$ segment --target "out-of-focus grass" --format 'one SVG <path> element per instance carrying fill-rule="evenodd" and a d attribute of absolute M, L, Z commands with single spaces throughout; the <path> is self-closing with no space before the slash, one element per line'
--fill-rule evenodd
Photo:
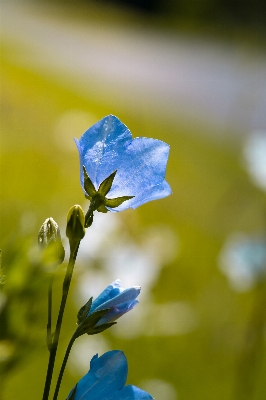
<path fill-rule="evenodd" d="M 71 205 L 78 203 L 85 204 L 79 181 L 79 168 L 78 155 L 73 144 L 73 151 L 69 148 L 70 138 L 66 128 L 66 137 L 58 127 L 66 114 L 75 110 L 89 114 L 91 124 L 109 113 L 116 114 L 131 130 L 134 136 L 147 136 L 164 140 L 172 146 L 167 173 L 167 180 L 173 188 L 173 195 L 166 199 L 147 204 L 135 211 L 129 210 L 120 214 L 137 239 L 148 225 L 167 224 L 178 236 L 180 243 L 180 254 L 168 267 L 163 269 L 159 280 L 152 291 L 157 304 L 172 301 L 187 301 L 194 308 L 197 318 L 197 328 L 188 334 L 160 337 L 138 337 L 131 339 L 119 339 L 110 332 L 105 333 L 113 347 L 124 350 L 129 360 L 129 382 L 138 385 L 145 379 L 160 378 L 172 383 L 176 388 L 179 398 L 184 400 L 199 399 L 208 400 L 229 398 L 232 391 L 235 363 L 240 350 L 243 331 L 251 306 L 253 293 L 238 295 L 230 290 L 225 279 L 219 272 L 216 265 L 218 252 L 227 234 L 236 230 L 251 232 L 263 229 L 262 211 L 265 204 L 263 195 L 252 186 L 240 165 L 240 146 L 221 140 L 214 139 L 204 133 L 205 127 L 180 124 L 165 119 L 163 109 L 160 117 L 139 116 L 134 113 L 134 109 L 122 110 L 114 103 L 106 102 L 104 93 L 98 93 L 96 97 L 81 97 L 42 73 L 18 66 L 9 61 L 12 48 L 9 43 L 2 51 L 2 76 L 1 213 L 1 241 L 4 245 L 12 235 L 16 237 L 17 232 L 32 232 L 37 237 L 37 232 L 44 219 L 50 216 L 59 222 L 64 237 L 63 219 Z M 45 320 L 43 326 L 43 345 L 18 366 L 6 382 L 4 396 L 5 400 L 16 399 L 41 398 L 48 354 L 45 343 Z M 63 329 L 62 340 L 64 345 L 74 328 L 76 308 L 69 302 Z M 64 399 L 75 381 L 67 370 L 60 397 Z M 266 387 L 262 374 L 258 379 L 257 400 L 264 398 Z M 88 126 L 83 126 L 81 122 L 73 132 L 73 136 L 79 137 Z M 55 283 L 55 299 L 58 303 L 61 285 L 60 276 Z M 59 358 L 63 355 L 63 346 L 60 347 Z"/>

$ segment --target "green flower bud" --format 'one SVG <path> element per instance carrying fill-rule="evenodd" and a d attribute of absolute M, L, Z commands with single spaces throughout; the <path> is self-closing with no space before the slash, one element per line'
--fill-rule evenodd
<path fill-rule="evenodd" d="M 46 219 L 39 230 L 38 239 L 39 246 L 48 253 L 50 251 L 52 252 L 56 263 L 59 264 L 63 262 L 65 256 L 65 252 L 64 248 L 62 244 L 60 232 L 58 225 L 52 217 Z"/>
<path fill-rule="evenodd" d="M 83 209 L 78 205 L 73 205 L 75 206 L 71 207 L 68 213 L 67 218 L 66 236 L 68 237 L 71 251 L 74 251 L 77 246 L 79 242 L 85 235 L 85 227 L 84 229 L 85 221 L 85 217 Z"/>

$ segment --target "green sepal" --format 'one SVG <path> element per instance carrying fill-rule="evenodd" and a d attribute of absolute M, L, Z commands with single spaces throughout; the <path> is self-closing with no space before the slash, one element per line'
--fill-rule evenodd
<path fill-rule="evenodd" d="M 75 396 L 77 388 L 77 383 L 76 385 L 73 389 L 69 398 L 67 399 L 70 400 L 75 400 Z"/>
<path fill-rule="evenodd" d="M 81 308 L 78 312 L 77 317 L 77 323 L 79 324 L 85 320 L 91 308 L 93 297 L 91 297 L 87 303 L 83 306 Z"/>
<path fill-rule="evenodd" d="M 123 202 L 128 200 L 136 196 L 121 196 L 123 197 L 119 197 L 112 199 L 105 199 L 105 206 L 108 207 L 115 208 L 121 205 Z"/>
<path fill-rule="evenodd" d="M 103 205 L 101 206 L 97 209 L 98 212 L 107 213 L 108 211 L 108 209 Z"/>
<path fill-rule="evenodd" d="M 112 186 L 113 182 L 114 179 L 117 172 L 117 170 L 114 171 L 114 172 L 101 183 L 98 190 L 98 193 L 104 197 L 106 196 L 106 195 L 110 190 Z"/>
<path fill-rule="evenodd" d="M 109 309 L 104 309 L 106 310 L 101 310 L 93 312 L 92 314 L 87 317 L 84 321 L 79 324 L 76 330 L 75 335 L 77 337 L 78 337 L 86 333 L 90 334 L 94 334 L 92 333 L 91 333 L 95 327 L 95 326 L 103 316 L 104 316 L 111 310 Z"/>
<path fill-rule="evenodd" d="M 118 322 L 111 322 L 109 323 L 103 324 L 99 326 L 91 328 L 88 332 L 85 332 L 89 335 L 92 335 L 100 333 L 109 328 L 117 323 Z"/>
<path fill-rule="evenodd" d="M 92 182 L 87 173 L 85 166 L 83 166 L 84 180 L 84 188 L 87 193 L 90 197 L 93 197 L 96 193 L 95 187 L 94 186 Z"/>

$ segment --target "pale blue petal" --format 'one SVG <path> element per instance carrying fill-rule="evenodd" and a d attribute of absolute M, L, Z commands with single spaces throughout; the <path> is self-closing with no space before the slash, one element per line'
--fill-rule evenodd
<path fill-rule="evenodd" d="M 117 296 L 123 289 L 121 287 L 121 281 L 118 279 L 112 283 L 93 301 L 90 311 L 89 315 L 90 314 L 98 307 L 112 298 Z"/>
<path fill-rule="evenodd" d="M 164 180 L 169 151 L 169 146 L 164 142 L 157 140 L 143 137 L 134 139 L 124 152 L 119 153 L 119 164 L 117 167 L 117 172 L 111 189 L 107 197 L 109 198 L 113 198 L 121 196 L 133 196 L 137 197 L 140 192 L 159 184 Z"/>
<path fill-rule="evenodd" d="M 150 201 L 155 200 L 169 196 L 172 192 L 170 185 L 164 180 L 161 184 L 152 187 L 147 189 L 142 192 L 137 196 L 132 199 L 126 201 L 119 206 L 115 208 L 111 208 L 107 207 L 110 211 L 117 212 L 122 211 L 128 208 L 132 208 L 134 209 L 143 204 Z"/>
<path fill-rule="evenodd" d="M 113 351 L 110 351 L 104 354 L 100 358 L 94 356 L 91 362 L 90 370 L 78 383 L 75 398 L 75 400 L 101 400 L 110 398 L 111 395 L 120 391 L 125 384 L 128 370 L 126 357 L 123 352 L 117 350 Z"/>
<path fill-rule="evenodd" d="M 99 326 L 103 324 L 115 321 L 123 315 L 131 310 L 139 303 L 138 300 L 135 300 L 131 303 L 125 303 L 116 308 L 112 308 L 107 314 L 100 319 L 100 321 L 94 326 Z"/>
<path fill-rule="evenodd" d="M 97 189 L 101 182 L 113 172 L 116 170 L 119 163 L 120 154 L 123 153 L 128 143 L 132 142 L 132 136 L 128 128 L 116 117 L 112 115 L 103 118 L 84 133 L 79 141 L 75 139 L 80 156 L 81 167 L 84 165 L 90 178 Z M 81 168 L 81 182 L 83 188 L 83 172 Z"/>
<path fill-rule="evenodd" d="M 115 297 L 103 303 L 95 309 L 95 311 L 100 310 L 116 307 L 117 307 L 122 304 L 126 303 L 130 303 L 135 300 L 138 295 L 139 295 L 141 288 L 139 287 L 133 287 L 124 290 L 118 295 Z"/>

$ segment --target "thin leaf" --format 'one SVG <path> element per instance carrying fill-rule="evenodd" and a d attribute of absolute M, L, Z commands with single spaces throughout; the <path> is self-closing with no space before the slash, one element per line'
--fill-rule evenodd
<path fill-rule="evenodd" d="M 123 197 L 119 197 L 112 199 L 106 199 L 105 202 L 105 206 L 112 208 L 114 208 L 120 206 L 123 202 L 128 200 L 136 196 L 121 196 Z"/>
<path fill-rule="evenodd" d="M 98 190 L 99 194 L 101 194 L 104 198 L 106 195 L 110 190 L 112 186 L 113 182 L 114 179 L 117 172 L 117 170 L 114 171 L 114 172 L 101 183 Z"/>
<path fill-rule="evenodd" d="M 83 166 L 84 180 L 84 188 L 87 193 L 90 197 L 93 197 L 96 193 L 96 191 L 92 182 L 87 173 L 85 166 Z"/>

